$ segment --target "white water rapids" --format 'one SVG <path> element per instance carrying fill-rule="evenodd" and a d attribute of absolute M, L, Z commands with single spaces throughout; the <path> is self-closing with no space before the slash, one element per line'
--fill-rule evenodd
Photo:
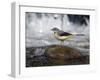
<path fill-rule="evenodd" d="M 52 31 L 50 30 L 54 27 L 56 27 L 63 30 L 67 32 L 69 32 L 73 34 L 84 34 L 84 36 L 75 36 L 70 40 L 66 40 L 64 43 L 64 45 L 70 46 L 76 48 L 80 50 L 86 54 L 89 52 L 89 48 L 84 48 L 85 46 L 89 46 L 89 23 L 88 21 L 88 25 L 81 25 L 73 24 L 69 21 L 68 16 L 67 14 L 59 14 L 43 13 L 32 13 L 28 12 L 27 11 L 25 20 L 26 22 L 26 32 L 25 37 L 26 41 L 25 45 L 26 43 L 26 47 L 35 47 L 46 46 L 56 44 L 60 44 L 60 41 L 56 40 L 54 36 Z M 37 52 L 35 53 L 37 53 L 42 50 L 40 49 L 35 51 Z"/>

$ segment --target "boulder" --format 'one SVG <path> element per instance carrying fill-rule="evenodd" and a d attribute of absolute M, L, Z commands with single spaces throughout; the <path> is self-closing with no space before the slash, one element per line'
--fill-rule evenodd
<path fill-rule="evenodd" d="M 65 46 L 58 45 L 54 45 L 49 47 L 45 50 L 45 55 L 49 58 L 57 59 L 61 60 L 70 59 L 80 58 L 82 56 L 79 51 L 73 48 Z"/>

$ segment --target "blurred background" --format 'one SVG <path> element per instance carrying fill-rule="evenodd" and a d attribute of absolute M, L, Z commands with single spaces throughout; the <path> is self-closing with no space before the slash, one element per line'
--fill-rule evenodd
<path fill-rule="evenodd" d="M 49 66 L 60 65 L 83 64 L 88 64 L 89 62 L 89 25 L 90 27 L 89 22 L 90 19 L 89 15 L 66 14 L 52 13 L 42 13 L 26 12 L 25 19 L 26 22 L 25 23 L 26 27 L 25 25 L 26 30 L 25 32 L 26 56 L 26 67 L 43 66 Z M 66 32 L 70 33 L 74 35 L 71 39 L 67 40 L 64 41 L 63 46 L 65 47 L 59 47 L 61 46 L 61 41 L 57 40 L 54 36 L 54 33 L 50 30 L 55 27 Z M 52 58 L 63 58 L 67 59 L 65 58 L 68 57 L 68 59 L 66 60 L 60 59 L 54 59 L 54 62 Z M 72 59 L 71 58 L 73 55 L 78 57 L 78 59 L 74 57 Z M 52 50 L 53 48 L 54 52 L 53 54 Z M 64 56 L 63 57 L 60 55 L 63 55 L 64 53 Z M 79 53 L 80 57 L 77 56 Z M 81 35 L 79 34 L 83 34 L 84 35 Z M 63 50 L 64 48 L 65 50 L 65 51 Z M 59 44 L 60 46 L 58 46 Z M 67 50 L 69 51 L 66 51 Z M 57 56 L 58 55 L 60 56 Z"/>
<path fill-rule="evenodd" d="M 30 12 L 26 12 L 25 21 L 26 25 L 26 47 L 34 47 L 47 46 L 56 44 L 60 44 L 60 40 L 59 42 L 54 36 L 53 32 L 50 30 L 55 27 L 56 27 L 66 32 L 68 32 L 74 34 L 85 34 L 81 36 L 82 35 L 76 36 L 76 35 L 70 40 L 66 40 L 64 41 L 64 45 L 65 45 L 76 48 L 81 51 L 85 54 L 89 54 L 89 25 L 90 27 L 89 21 L 90 19 L 89 15 L 69 14 L 49 13 L 38 13 Z"/>

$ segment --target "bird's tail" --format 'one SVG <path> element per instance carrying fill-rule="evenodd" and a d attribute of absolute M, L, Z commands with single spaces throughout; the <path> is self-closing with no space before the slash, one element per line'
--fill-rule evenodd
<path fill-rule="evenodd" d="M 85 36 L 85 34 L 75 34 L 75 36 Z"/>

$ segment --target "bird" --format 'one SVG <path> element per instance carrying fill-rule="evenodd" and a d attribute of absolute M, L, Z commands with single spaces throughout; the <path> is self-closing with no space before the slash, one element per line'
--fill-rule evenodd
<path fill-rule="evenodd" d="M 51 29 L 54 33 L 54 35 L 56 39 L 61 41 L 61 45 L 63 45 L 64 41 L 69 39 L 73 37 L 73 34 L 66 32 L 55 27 Z"/>

